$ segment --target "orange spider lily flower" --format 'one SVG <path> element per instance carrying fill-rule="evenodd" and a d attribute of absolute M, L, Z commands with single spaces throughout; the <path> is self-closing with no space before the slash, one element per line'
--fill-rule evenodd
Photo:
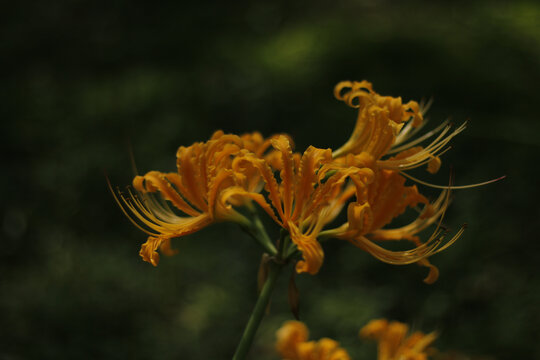
<path fill-rule="evenodd" d="M 437 337 L 434 332 L 427 334 L 420 332 L 415 332 L 407 336 L 409 329 L 407 325 L 396 321 L 389 322 L 385 319 L 379 319 L 371 321 L 360 330 L 360 336 L 366 338 L 378 341 L 378 360 L 426 360 L 428 357 L 428 353 L 431 349 L 429 347 Z"/>
<path fill-rule="evenodd" d="M 444 235 L 440 225 L 449 201 L 449 191 L 445 190 L 433 203 L 429 203 L 427 199 L 419 193 L 416 186 L 404 186 L 405 178 L 395 171 L 387 170 L 380 170 L 375 173 L 374 181 L 367 185 L 357 197 L 356 201 L 349 203 L 347 210 L 347 222 L 336 228 L 323 231 L 320 236 L 339 238 L 346 240 L 384 262 L 396 265 L 404 265 L 414 263 L 428 267 L 430 271 L 424 282 L 430 284 L 436 281 L 439 273 L 437 268 L 428 261 L 428 257 L 445 249 L 458 239 L 464 231 L 464 226 L 448 241 L 443 245 Z M 383 228 L 395 218 L 405 211 L 407 207 L 414 207 L 419 204 L 423 204 L 424 208 L 418 217 L 409 224 L 398 228 Z M 402 251 L 395 251 L 387 250 L 373 241 L 407 240 L 416 244 L 414 249 Z M 424 244 L 416 234 L 438 221 L 437 227 L 431 236 Z"/>
<path fill-rule="evenodd" d="M 170 246 L 170 239 L 190 234 L 199 230 L 216 221 L 233 221 L 244 225 L 249 221 L 232 207 L 244 205 L 251 198 L 263 197 L 257 193 L 261 188 L 258 172 L 247 169 L 232 170 L 232 157 L 241 152 L 246 152 L 259 159 L 269 147 L 271 139 L 263 139 L 259 133 L 238 136 L 217 131 L 208 142 L 194 144 L 188 147 L 180 147 L 177 152 L 177 173 L 163 173 L 153 170 L 142 176 L 136 176 L 133 181 L 133 186 L 137 193 L 130 191 L 127 196 L 121 194 L 115 197 L 124 212 L 135 225 L 149 235 L 147 242 L 141 246 L 140 256 L 155 267 L 159 261 L 158 249 L 163 253 L 169 255 L 174 253 Z M 133 218 L 128 213 L 133 214 Z"/>
<path fill-rule="evenodd" d="M 419 147 L 417 139 L 402 146 L 413 133 L 412 128 L 420 128 L 423 123 L 423 108 L 413 101 L 403 105 L 401 98 L 383 97 L 374 92 L 371 83 L 364 82 L 343 82 L 337 85 L 335 91 L 336 97 L 359 110 L 358 122 L 349 141 L 333 153 L 328 149 L 308 148 L 302 155 L 292 152 L 292 146 L 286 137 L 277 137 L 271 141 L 274 151 L 272 167 L 263 160 L 249 155 L 238 157 L 234 163 L 239 167 L 250 167 L 258 169 L 265 184 L 269 202 L 263 201 L 258 203 L 279 225 L 288 230 L 292 240 L 301 252 L 303 259 L 297 263 L 296 272 L 317 273 L 325 257 L 317 237 L 333 237 L 347 240 L 384 262 L 401 265 L 415 263 L 429 267 L 430 271 L 424 282 L 433 283 L 438 277 L 438 269 L 428 262 L 427 257 L 445 249 L 462 234 L 463 228 L 444 247 L 440 222 L 448 205 L 448 189 L 432 204 L 418 192 L 416 186 L 406 186 L 402 171 L 427 164 L 429 172 L 436 172 L 440 166 L 439 155 L 445 151 L 444 147 L 463 127 L 449 134 L 449 127 L 436 129 L 442 133 L 426 148 Z M 425 205 L 422 214 L 409 225 L 395 229 L 381 229 L 408 208 L 420 204 Z M 415 249 L 403 251 L 389 251 L 377 244 L 372 240 L 402 240 L 409 240 L 415 244 Z M 323 230 L 325 226 L 332 222 L 347 204 L 348 221 L 335 229 Z M 416 234 L 439 220 L 439 225 L 427 242 L 421 243 Z M 279 181 L 275 178 L 272 168 L 280 170 Z M 397 149 L 397 155 L 387 159 L 382 158 Z"/>
<path fill-rule="evenodd" d="M 356 246 L 368 252 L 380 260 L 392 264 L 405 264 L 416 263 L 429 267 L 430 271 L 424 282 L 432 283 L 438 278 L 438 269 L 427 261 L 427 257 L 443 250 L 453 243 L 464 231 L 463 226 L 455 236 L 442 246 L 443 236 L 440 225 L 449 201 L 449 190 L 454 187 L 440 187 L 445 189 L 434 203 L 429 204 L 426 198 L 418 193 L 416 186 L 405 186 L 405 176 L 415 180 L 403 171 L 426 165 L 430 174 L 439 171 L 441 163 L 439 156 L 447 150 L 446 146 L 450 140 L 464 129 L 464 125 L 451 132 L 448 124 L 444 123 L 436 129 L 415 140 L 408 141 L 424 124 L 424 115 L 427 108 L 414 101 L 403 104 L 402 99 L 378 95 L 373 89 L 372 84 L 366 81 L 358 82 L 345 81 L 338 84 L 334 90 L 335 97 L 359 111 L 356 125 L 349 140 L 332 154 L 336 162 L 353 166 L 362 158 L 361 163 L 371 163 L 376 179 L 357 195 L 356 201 L 348 205 L 348 221 L 337 228 L 325 231 L 321 235 L 348 240 Z M 394 218 L 404 212 L 407 207 L 413 207 L 423 203 L 424 209 L 417 219 L 409 225 L 394 229 L 382 229 Z M 378 245 L 372 240 L 403 240 L 414 242 L 416 248 L 405 251 L 389 251 Z M 438 225 L 432 236 L 423 244 L 416 234 L 438 221 Z M 441 133 L 426 148 L 416 145 L 437 133 Z M 390 154 L 395 154 L 392 158 L 383 158 Z"/>
<path fill-rule="evenodd" d="M 406 142 L 421 129 L 424 124 L 424 115 L 430 104 L 423 106 L 412 100 L 404 105 L 400 97 L 381 96 L 374 91 L 371 83 L 364 81 L 358 82 L 344 81 L 337 84 L 334 90 L 334 94 L 337 99 L 343 101 L 349 106 L 359 110 L 356 124 L 350 139 L 332 154 L 334 158 L 339 158 L 349 154 L 359 154 L 365 151 L 375 158 L 379 167 L 399 171 L 411 169 L 427 164 L 429 172 L 434 173 L 439 170 L 440 164 L 439 156 L 449 149 L 446 146 L 452 138 L 465 129 L 465 124 L 450 132 L 451 126 L 446 122 L 434 130 L 414 140 Z M 438 133 L 440 133 L 429 145 L 425 147 L 415 145 Z M 380 159 L 387 154 L 399 153 L 395 157 L 385 160 Z"/>
<path fill-rule="evenodd" d="M 441 162 L 439 156 L 446 151 L 448 142 L 464 129 L 464 125 L 451 132 L 447 123 L 413 141 L 409 139 L 424 125 L 424 114 L 427 108 L 414 101 L 403 104 L 401 99 L 377 94 L 370 83 L 344 81 L 335 87 L 335 96 L 350 106 L 358 109 L 358 119 L 350 139 L 335 151 L 310 146 L 303 154 L 293 152 L 292 139 L 282 134 L 265 139 L 257 133 L 240 136 L 216 132 L 209 141 L 179 148 L 177 154 L 177 173 L 150 172 L 143 176 L 134 177 L 133 185 L 137 193 L 129 192 L 128 196 L 115 197 L 128 217 L 128 212 L 134 215 L 132 221 L 150 236 L 139 252 L 144 260 L 156 265 L 159 260 L 158 249 L 165 254 L 171 254 L 170 239 L 195 232 L 216 221 L 233 221 L 246 225 L 250 222 L 234 208 L 255 201 L 279 225 L 288 231 L 291 239 L 303 256 L 296 264 L 296 272 L 318 273 L 325 255 L 317 238 L 333 237 L 346 240 L 384 262 L 401 265 L 415 263 L 429 267 L 429 274 L 424 281 L 431 284 L 438 278 L 438 270 L 426 259 L 451 245 L 463 232 L 463 228 L 449 241 L 443 245 L 442 219 L 449 202 L 449 189 L 482 185 L 490 182 L 462 187 L 431 185 L 411 177 L 404 171 L 426 165 L 429 172 L 434 173 L 440 168 Z M 422 213 L 408 225 L 393 229 L 383 228 L 408 208 L 423 204 Z M 405 186 L 406 177 L 422 184 L 443 189 L 441 195 L 431 204 L 415 186 Z M 383 248 L 374 241 L 403 240 L 413 241 L 415 248 L 404 251 L 391 251 Z M 436 222 L 437 226 L 430 239 L 423 243 L 416 234 Z M 347 207 L 347 222 L 334 228 L 324 229 Z M 436 139 L 423 148 L 417 144 L 437 134 Z"/>
<path fill-rule="evenodd" d="M 297 273 L 307 272 L 311 274 L 317 273 L 323 262 L 324 255 L 321 245 L 316 239 L 323 227 L 335 218 L 349 199 L 358 191 L 373 180 L 373 171 L 367 167 L 346 166 L 332 161 L 331 149 L 320 149 L 310 146 L 303 155 L 293 154 L 290 140 L 284 136 L 279 136 L 271 141 L 276 159 L 275 166 L 280 172 L 280 183 L 274 176 L 273 169 L 265 160 L 258 158 L 247 152 L 234 160 L 233 168 L 237 171 L 241 169 L 257 169 L 265 183 L 265 188 L 271 205 L 263 198 L 255 199 L 264 210 L 281 226 L 289 231 L 291 239 L 302 253 L 303 259 L 296 264 Z M 349 178 L 354 185 L 347 186 Z"/>
<path fill-rule="evenodd" d="M 349 140 L 340 148 L 333 153 L 336 158 L 349 153 L 357 154 L 364 151 L 369 153 L 378 159 L 388 151 L 393 144 L 396 137 L 406 121 L 412 120 L 412 126 L 417 127 L 422 123 L 423 119 L 418 102 L 412 101 L 403 105 L 400 97 L 394 98 L 377 94 L 373 89 L 372 84 L 366 81 L 356 82 L 344 81 L 337 84 L 334 90 L 335 97 L 350 106 L 359 110 L 357 123 Z"/>
<path fill-rule="evenodd" d="M 271 140 L 274 150 L 275 166 L 279 171 L 280 183 L 276 178 L 272 167 L 264 160 L 246 152 L 233 161 L 234 171 L 258 170 L 265 184 L 269 202 L 263 197 L 253 198 L 279 225 L 288 230 L 291 238 L 301 252 L 303 259 L 296 264 L 297 272 L 317 273 L 323 263 L 324 253 L 317 238 L 321 236 L 345 239 L 384 262 L 401 265 L 415 263 L 430 267 L 430 272 L 425 281 L 432 284 L 438 277 L 438 269 L 427 261 L 427 257 L 446 248 L 461 235 L 463 229 L 445 245 L 441 247 L 442 237 L 438 227 L 432 236 L 425 244 L 421 244 L 416 234 L 441 219 L 448 204 L 448 191 L 443 191 L 442 195 L 431 205 L 418 191 L 416 186 L 404 186 L 405 178 L 395 171 L 380 169 L 372 156 L 366 152 L 356 155 L 350 154 L 341 159 L 332 159 L 331 151 L 310 146 L 302 155 L 292 152 L 292 147 L 288 138 L 282 136 Z M 424 211 L 413 223 L 398 229 L 380 229 L 409 207 L 413 207 L 420 203 L 425 205 Z M 416 249 L 404 251 L 389 251 L 374 243 L 366 235 L 377 240 L 394 240 L 405 239 L 415 243 Z M 348 222 L 336 228 L 326 230 L 322 229 L 334 220 L 347 203 Z"/>
<path fill-rule="evenodd" d="M 296 321 L 286 321 L 283 325 L 276 333 L 277 340 L 276 343 L 276 348 L 279 354 L 286 360 L 351 360 L 345 349 L 339 347 L 339 343 L 334 340 L 327 338 L 323 338 L 318 341 L 308 341 L 308 329 L 302 322 Z"/>

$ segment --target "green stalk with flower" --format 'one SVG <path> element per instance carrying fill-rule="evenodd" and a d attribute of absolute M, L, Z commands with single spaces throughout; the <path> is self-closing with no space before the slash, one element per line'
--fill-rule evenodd
<path fill-rule="evenodd" d="M 122 210 L 132 223 L 148 235 L 148 240 L 141 247 L 140 254 L 143 260 L 157 267 L 161 254 L 172 255 L 177 252 L 171 245 L 171 239 L 194 233 L 216 222 L 227 221 L 237 223 L 261 245 L 266 256 L 261 268 L 262 285 L 259 298 L 235 353 L 233 360 L 245 359 L 268 304 L 276 280 L 282 268 L 293 262 L 296 273 L 316 274 L 325 260 L 321 240 L 332 239 L 345 240 L 384 262 L 397 265 L 417 264 L 429 268 L 425 283 L 437 281 L 439 270 L 428 261 L 429 257 L 447 248 L 463 234 L 465 225 L 448 239 L 441 223 L 449 203 L 451 189 L 478 186 L 486 183 L 457 187 L 452 185 L 443 186 L 440 194 L 432 203 L 420 193 L 416 185 L 406 185 L 407 178 L 422 184 L 428 184 L 409 175 L 406 171 L 425 166 L 430 173 L 436 173 L 441 165 L 440 157 L 448 148 L 450 140 L 466 128 L 464 124 L 454 130 L 446 123 L 418 138 L 412 139 L 425 123 L 424 116 L 428 107 L 413 101 L 404 104 L 400 98 L 378 95 L 368 81 L 357 82 L 343 81 L 335 87 L 334 94 L 337 99 L 358 110 L 358 118 L 350 140 L 335 150 L 309 146 L 303 153 L 295 152 L 292 137 L 281 133 L 265 139 L 260 133 L 237 135 L 216 131 L 209 140 L 177 149 L 177 171 L 169 173 L 153 171 L 133 179 L 133 190 L 113 193 Z M 258 208 L 282 228 L 282 236 L 275 243 L 271 240 L 258 216 Z M 409 224 L 396 228 L 387 228 L 388 224 L 407 209 L 422 206 L 419 215 Z M 382 245 L 389 240 L 403 240 L 411 243 L 411 249 L 393 252 Z M 436 227 L 423 242 L 417 234 L 431 226 Z M 334 223 L 342 212 L 347 220 L 335 227 Z M 305 359 L 291 356 L 286 351 L 281 353 L 289 359 Z M 425 147 L 417 145 L 432 138 Z M 330 359 L 347 359 L 343 356 Z"/>

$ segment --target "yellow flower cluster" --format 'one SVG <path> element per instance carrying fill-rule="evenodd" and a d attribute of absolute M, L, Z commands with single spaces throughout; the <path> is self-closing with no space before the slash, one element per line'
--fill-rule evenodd
<path fill-rule="evenodd" d="M 414 140 L 409 140 L 422 126 L 425 109 L 414 101 L 403 104 L 402 99 L 377 94 L 370 83 L 345 81 L 338 84 L 334 92 L 337 99 L 358 110 L 358 119 L 350 139 L 335 151 L 310 146 L 303 153 L 293 152 L 294 144 L 288 135 L 277 135 L 265 139 L 258 132 L 239 136 L 218 131 L 206 142 L 179 148 L 177 154 L 177 173 L 150 172 L 133 180 L 134 192 L 118 195 L 117 200 L 128 217 L 150 236 L 139 252 L 144 260 L 156 266 L 159 260 L 158 252 L 171 255 L 170 239 L 193 233 L 216 221 L 231 221 L 246 225 L 251 220 L 237 210 L 243 206 L 252 207 L 255 203 L 280 226 L 286 230 L 303 257 L 296 264 L 297 272 L 317 273 L 323 263 L 324 253 L 319 240 L 323 238 L 333 238 L 346 240 L 383 261 L 392 264 L 405 264 L 416 263 L 429 267 L 428 283 L 435 281 L 438 275 L 437 269 L 427 261 L 428 257 L 446 248 L 462 234 L 463 228 L 443 246 L 440 222 L 449 203 L 449 192 L 446 188 L 432 204 L 413 186 L 405 186 L 404 171 L 425 165 L 432 174 L 441 166 L 439 157 L 445 150 L 450 139 L 463 130 L 463 126 L 453 131 L 446 124 L 431 132 Z M 384 228 L 397 216 L 416 205 L 423 205 L 417 218 L 408 225 L 397 228 Z M 405 251 L 390 251 L 379 245 L 382 240 L 409 240 L 414 247 Z M 421 242 L 416 234 L 433 224 L 439 224 L 427 241 Z M 327 228 L 343 210 L 347 216 L 347 221 L 335 227 Z M 431 136 L 436 138 L 424 147 L 416 145 Z"/>
<path fill-rule="evenodd" d="M 317 341 L 308 341 L 308 337 L 309 333 L 306 325 L 298 321 L 287 321 L 276 333 L 277 340 L 276 345 L 276 349 L 281 356 L 286 360 L 350 360 L 350 357 L 346 351 L 340 347 L 337 341 L 327 338 L 323 338 Z"/>
<path fill-rule="evenodd" d="M 394 321 L 390 322 L 385 319 L 377 319 L 370 322 L 360 330 L 360 336 L 366 338 L 378 341 L 378 360 L 426 360 L 431 349 L 429 347 L 437 337 L 434 332 L 427 334 L 417 331 L 407 336 L 409 328 L 406 324 Z"/>
<path fill-rule="evenodd" d="M 436 333 L 425 334 L 418 331 L 408 335 L 409 328 L 406 324 L 395 321 L 390 322 L 385 319 L 377 319 L 370 322 L 360 330 L 360 337 L 376 340 L 378 344 L 378 360 L 428 360 L 428 354 L 434 349 L 428 348 L 436 338 Z M 351 360 L 346 350 L 339 347 L 339 343 L 329 338 L 323 338 L 318 341 L 308 341 L 308 329 L 304 323 L 297 321 L 286 321 L 276 333 L 276 349 L 284 360 Z"/>

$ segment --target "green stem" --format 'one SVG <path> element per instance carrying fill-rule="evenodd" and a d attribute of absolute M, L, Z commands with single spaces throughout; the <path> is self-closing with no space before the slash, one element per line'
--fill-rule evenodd
<path fill-rule="evenodd" d="M 284 258 L 287 260 L 288 260 L 297 252 L 298 252 L 297 246 L 293 243 L 291 243 L 286 253 Z"/>
<path fill-rule="evenodd" d="M 262 222 L 255 212 L 253 216 L 253 221 L 248 224 L 250 225 L 243 225 L 242 228 L 251 236 L 262 245 L 266 252 L 273 256 L 277 256 L 278 252 L 276 248 L 270 238 Z"/>
<path fill-rule="evenodd" d="M 265 282 L 254 309 L 249 320 L 239 344 L 233 357 L 233 360 L 244 360 L 250 348 L 257 330 L 265 313 L 268 304 L 275 284 L 281 269 L 284 266 L 271 261 L 268 266 L 270 267 L 268 276 Z"/>
<path fill-rule="evenodd" d="M 279 253 L 281 257 L 284 253 L 283 254 L 283 249 L 287 248 L 286 243 L 288 233 L 285 229 L 281 229 L 280 233 L 280 237 L 278 241 L 278 253 Z"/>

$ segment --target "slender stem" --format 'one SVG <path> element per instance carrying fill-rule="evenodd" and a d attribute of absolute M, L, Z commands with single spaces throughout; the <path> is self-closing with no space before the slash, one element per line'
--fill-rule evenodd
<path fill-rule="evenodd" d="M 266 252 L 273 256 L 277 256 L 278 252 L 276 248 L 270 238 L 262 222 L 256 213 L 253 213 L 252 222 L 247 225 L 242 225 L 242 228 L 251 236 L 262 245 Z"/>
<path fill-rule="evenodd" d="M 283 251 L 286 247 L 286 242 L 288 233 L 285 229 L 281 229 L 280 233 L 280 237 L 277 243 L 278 245 L 278 254 L 280 254 L 280 257 L 283 253 L 284 255 Z"/>
<path fill-rule="evenodd" d="M 270 251 L 268 251 L 271 255 L 275 256 L 278 253 L 263 224 L 260 218 L 256 213 L 253 217 L 253 219 L 254 225 L 263 242 L 265 243 Z"/>
<path fill-rule="evenodd" d="M 293 243 L 291 243 L 286 253 L 284 258 L 287 260 L 289 260 L 298 250 L 295 244 Z"/>
<path fill-rule="evenodd" d="M 270 267 L 268 276 L 265 282 L 254 309 L 249 320 L 239 344 L 233 357 L 233 360 L 243 360 L 245 359 L 250 348 L 257 330 L 264 315 L 271 296 L 271 294 L 281 269 L 284 266 L 271 261 L 268 266 Z"/>

